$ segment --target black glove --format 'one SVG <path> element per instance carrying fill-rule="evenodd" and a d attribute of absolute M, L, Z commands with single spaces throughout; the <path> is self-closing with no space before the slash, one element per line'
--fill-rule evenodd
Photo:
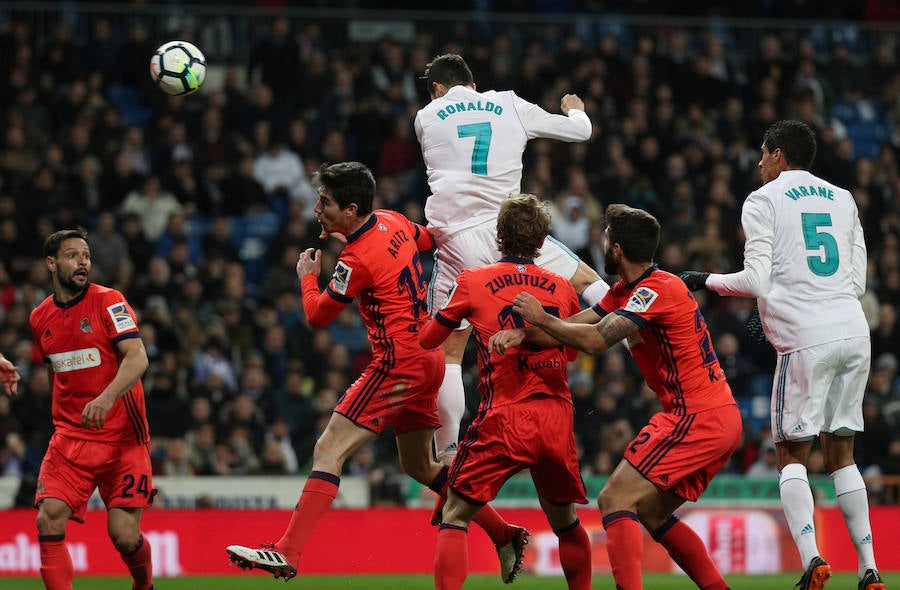
<path fill-rule="evenodd" d="M 753 312 L 745 326 L 747 334 L 752 341 L 762 344 L 768 342 L 761 323 L 758 307 L 755 307 Z"/>
<path fill-rule="evenodd" d="M 690 291 L 697 291 L 706 288 L 706 281 L 710 273 L 709 272 L 689 271 L 685 271 L 679 274 L 679 278 L 683 281 Z"/>

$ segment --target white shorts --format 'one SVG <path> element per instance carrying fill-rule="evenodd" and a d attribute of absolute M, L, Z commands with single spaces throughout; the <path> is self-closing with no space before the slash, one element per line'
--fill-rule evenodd
<path fill-rule="evenodd" d="M 778 355 L 771 402 L 771 420 L 773 440 L 777 442 L 807 439 L 823 432 L 845 435 L 863 431 L 862 401 L 870 369 L 871 347 L 869 337 L 856 337 L 827 343 Z"/>
<path fill-rule="evenodd" d="M 428 294 L 428 306 L 432 316 L 446 305 L 448 294 L 458 275 L 462 270 L 496 263 L 502 256 L 496 245 L 496 222 L 492 221 L 462 231 L 440 240 L 438 244 Z M 536 264 L 569 279 L 574 276 L 578 268 L 580 260 L 573 252 L 553 237 L 548 235 L 535 260 Z M 463 321 L 460 329 L 468 326 L 468 322 Z"/>

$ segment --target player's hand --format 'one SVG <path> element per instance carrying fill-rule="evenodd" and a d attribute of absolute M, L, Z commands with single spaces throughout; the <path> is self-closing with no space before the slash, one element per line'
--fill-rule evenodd
<path fill-rule="evenodd" d="M 95 429 L 99 430 L 103 428 L 107 415 L 114 405 L 116 398 L 111 394 L 104 392 L 86 404 L 82 414 L 81 422 L 83 426 L 89 429 Z"/>
<path fill-rule="evenodd" d="M 691 291 L 697 291 L 706 288 L 706 281 L 710 274 L 709 272 L 689 271 L 685 271 L 679 274 L 679 277 Z"/>
<path fill-rule="evenodd" d="M 488 345 L 488 350 L 493 350 L 502 355 L 509 349 L 519 346 L 524 342 L 525 338 L 524 330 L 519 329 L 512 329 L 508 330 L 500 330 L 490 337 Z"/>
<path fill-rule="evenodd" d="M 546 314 L 540 302 L 531 294 L 527 292 L 522 292 L 513 299 L 513 311 L 519 314 L 525 320 L 533 325 L 540 325 L 543 318 Z"/>
<path fill-rule="evenodd" d="M 302 279 L 304 275 L 310 274 L 319 275 L 321 268 L 321 249 L 308 248 L 306 251 L 301 252 L 296 266 L 296 270 L 298 278 Z"/>
<path fill-rule="evenodd" d="M 0 354 L 0 382 L 2 382 L 7 395 L 13 396 L 17 394 L 17 386 L 20 379 L 20 376 L 17 369 L 13 363 Z"/>
<path fill-rule="evenodd" d="M 320 233 L 319 239 L 325 239 L 329 237 L 333 237 L 345 245 L 347 242 L 347 236 L 339 232 L 328 232 L 323 228 Z"/>
<path fill-rule="evenodd" d="M 746 323 L 745 327 L 748 335 L 751 340 L 760 344 L 768 342 L 767 338 L 763 329 L 758 308 L 757 306 Z"/>
<path fill-rule="evenodd" d="M 561 100 L 561 112 L 567 116 L 570 109 L 574 109 L 584 111 L 585 107 L 584 103 L 581 98 L 574 94 L 565 94 Z"/>

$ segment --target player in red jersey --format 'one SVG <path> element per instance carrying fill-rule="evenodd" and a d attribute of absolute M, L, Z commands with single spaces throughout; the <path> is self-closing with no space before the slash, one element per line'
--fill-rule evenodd
<path fill-rule="evenodd" d="M 535 296 L 542 308 L 555 315 L 570 316 L 580 309 L 577 294 L 568 279 L 533 264 L 550 226 L 550 214 L 534 195 L 515 195 L 502 202 L 497 222 L 497 246 L 504 257 L 496 264 L 464 270 L 457 277 L 446 306 L 423 328 L 419 340 L 426 349 L 436 349 L 466 319 L 473 325 L 479 361 L 479 389 L 482 395 L 479 411 L 459 447 L 450 472 L 448 493 L 436 546 L 435 581 L 437 590 L 459 590 L 467 577 L 467 527 L 481 506 L 494 499 L 507 478 L 524 469 L 529 469 L 549 523 L 559 538 L 560 560 L 570 588 L 584 590 L 591 588 L 591 555 L 589 539 L 575 512 L 575 503 L 586 504 L 585 489 L 580 475 L 574 436 L 574 409 L 567 381 L 567 351 L 563 346 L 521 351 L 516 355 L 491 355 L 488 338 L 505 327 L 525 326 L 512 307 L 513 298 L 524 289 Z"/>
<path fill-rule="evenodd" d="M 258 568 L 288 580 L 296 575 L 300 555 L 312 531 L 337 494 L 343 462 L 390 425 L 394 429 L 401 462 L 406 473 L 438 493 L 445 493 L 448 468 L 432 460 L 431 443 L 438 421 L 436 397 L 445 370 L 441 351 L 425 351 L 418 343 L 418 331 L 428 317 L 426 305 L 426 282 L 420 262 L 419 251 L 433 248 L 433 241 L 426 229 L 394 211 L 371 209 L 376 187 L 371 172 L 361 163 L 347 162 L 321 167 L 317 175 L 320 196 L 315 209 L 324 234 L 340 234 L 347 240 L 326 290 L 319 293 L 318 276 L 321 270 L 321 251 L 309 249 L 300 254 L 296 272 L 301 281 L 303 307 L 310 324 L 315 328 L 326 327 L 355 298 L 359 298 L 359 308 L 372 344 L 372 361 L 339 401 L 326 428 L 315 446 L 312 469 L 287 529 L 274 546 L 259 549 L 235 545 L 227 547 L 229 558 L 241 568 Z M 490 536 L 503 557 L 523 529 L 506 524 L 490 506 L 478 514 L 478 522 Z"/>
<path fill-rule="evenodd" d="M 120 292 L 89 282 L 91 260 L 85 232 L 78 230 L 60 230 L 47 237 L 42 250 L 53 281 L 54 293 L 33 310 L 29 318 L 35 345 L 50 370 L 53 393 L 52 416 L 55 430 L 41 465 L 35 499 L 42 577 L 47 590 L 72 590 L 73 566 L 64 538 L 68 519 L 83 522 L 89 497 L 97 487 L 108 511 L 108 533 L 131 573 L 135 590 L 152 589 L 151 548 L 139 530 L 142 510 L 150 506 L 156 491 L 152 484 L 149 445 L 150 440 L 141 377 L 149 364 L 133 310 Z"/>
<path fill-rule="evenodd" d="M 489 344 L 501 353 L 524 342 L 546 345 L 562 343 L 592 354 L 601 353 L 625 338 L 648 385 L 654 390 L 663 407 L 635 437 L 597 498 L 607 535 L 609 557 L 617 588 L 629 590 L 642 589 L 641 570 L 642 542 L 639 521 L 701 589 L 720 590 L 728 588 L 699 536 L 672 513 L 686 501 L 696 501 L 737 447 L 741 433 L 741 416 L 712 346 L 706 323 L 693 297 L 679 277 L 659 269 L 652 261 L 659 241 L 659 223 L 649 212 L 614 203 L 607 208 L 606 272 L 622 276 L 598 304 L 564 320 L 547 313 L 530 293 L 524 292 L 515 297 L 513 309 L 537 328 L 499 332 Z"/>

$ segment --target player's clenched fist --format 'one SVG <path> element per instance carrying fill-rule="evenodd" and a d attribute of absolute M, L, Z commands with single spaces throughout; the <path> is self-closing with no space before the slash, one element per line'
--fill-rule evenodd
<path fill-rule="evenodd" d="M 89 429 L 102 429 L 107 416 L 115 401 L 115 397 L 109 395 L 104 393 L 98 396 L 86 404 L 82 414 L 82 425 Z"/>
<path fill-rule="evenodd" d="M 489 350 L 494 350 L 502 355 L 509 349 L 521 345 L 524 340 L 524 332 L 520 329 L 514 329 L 510 330 L 501 330 L 492 335 L 487 346 Z"/>
<path fill-rule="evenodd" d="M 308 274 L 312 274 L 319 275 L 321 268 L 321 250 L 319 249 L 308 248 L 300 254 L 296 267 L 297 276 L 302 279 L 302 277 Z"/>

